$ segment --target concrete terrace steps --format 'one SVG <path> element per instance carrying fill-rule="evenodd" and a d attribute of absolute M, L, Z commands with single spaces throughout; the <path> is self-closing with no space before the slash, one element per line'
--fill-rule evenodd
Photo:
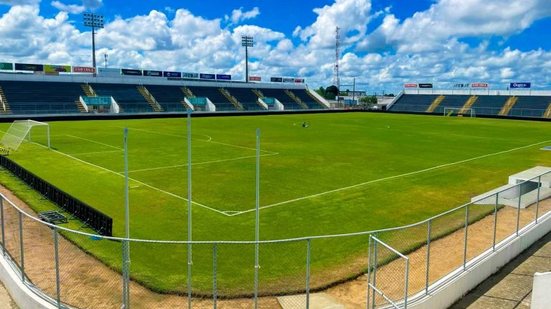
<path fill-rule="evenodd" d="M 434 100 L 428 108 L 427 108 L 426 112 L 428 113 L 432 113 L 440 104 L 445 98 L 445 96 L 441 95 L 434 99 Z"/>
<path fill-rule="evenodd" d="M 518 100 L 518 97 L 514 96 L 510 97 L 509 97 L 505 104 L 499 113 L 499 115 L 503 116 L 507 116 L 511 110 Z"/>
<path fill-rule="evenodd" d="M 138 91 L 144 98 L 153 110 L 153 111 L 158 112 L 162 112 L 164 111 L 162 107 L 157 101 L 154 96 L 150 93 L 146 87 L 142 85 L 136 86 Z"/>
<path fill-rule="evenodd" d="M 299 97 L 297 97 L 294 93 L 287 89 L 285 89 L 284 92 L 295 102 L 302 108 L 304 109 L 308 109 L 308 106 L 303 102 L 302 101 Z"/>

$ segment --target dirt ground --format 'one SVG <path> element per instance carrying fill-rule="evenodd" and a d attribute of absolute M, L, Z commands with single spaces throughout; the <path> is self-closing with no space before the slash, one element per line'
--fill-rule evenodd
<path fill-rule="evenodd" d="M 112 270 L 65 239 L 60 236 L 59 245 L 60 278 L 62 283 L 60 291 L 62 301 L 77 308 L 120 308 L 122 304 L 122 279 L 119 273 Z M 52 298 L 56 299 L 55 270 L 52 229 L 24 218 L 24 241 L 26 249 L 24 253 L 25 272 L 32 282 Z M 463 256 L 464 230 L 462 229 L 431 243 L 429 280 L 433 282 L 463 264 Z M 135 308 L 174 308 L 187 306 L 187 298 L 174 295 L 164 295 L 153 292 L 132 281 L 130 291 L 131 306 Z M 367 284 L 366 276 L 361 276 L 356 279 L 324 291 L 349 308 L 365 308 Z M 469 258 L 477 255 L 491 247 L 494 221 L 493 216 L 489 216 L 469 226 L 468 253 Z M 425 269 L 426 247 L 422 247 L 408 255 L 410 262 L 409 294 L 411 295 L 425 288 Z M 378 285 L 386 294 L 399 298 L 399 292 L 403 293 L 403 286 L 395 280 L 385 280 L 385 278 L 396 278 L 397 274 L 403 274 L 403 264 L 392 262 L 378 269 Z M 14 209 L 4 206 L 6 245 L 15 261 L 19 261 L 21 257 L 19 250 L 18 216 Z M 497 242 L 514 232 L 516 225 L 516 209 L 505 207 L 498 212 Z M 251 299 L 238 299 L 234 300 L 219 300 L 216 308 L 250 308 L 253 304 Z M 4 187 L 0 186 L 0 191 L 19 207 L 29 213 L 33 213 L 28 206 Z M 259 308 L 280 308 L 276 297 L 262 297 L 259 302 Z M 534 206 L 521 211 L 521 228 L 534 218 Z M 212 300 L 201 300 L 193 299 L 193 308 L 213 308 Z M 551 198 L 540 203 L 540 215 L 551 210 Z"/>

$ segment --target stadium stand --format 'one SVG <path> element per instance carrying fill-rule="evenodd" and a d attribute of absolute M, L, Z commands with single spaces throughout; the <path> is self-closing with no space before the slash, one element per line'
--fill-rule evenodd
<path fill-rule="evenodd" d="M 216 111 L 236 111 L 237 109 L 235 105 L 229 101 L 227 97 L 220 92 L 219 88 L 214 87 L 190 86 L 189 85 L 189 89 L 196 97 L 205 97 L 209 99 L 216 107 Z"/>
<path fill-rule="evenodd" d="M 441 114 L 443 113 L 445 108 L 463 108 L 466 102 L 469 100 L 470 96 L 466 95 L 447 95 L 440 104 L 433 112 L 436 113 Z"/>
<path fill-rule="evenodd" d="M 134 113 L 153 112 L 153 109 L 138 90 L 137 85 L 127 84 L 115 84 L 95 83 L 90 85 L 97 95 L 102 96 L 112 96 L 120 107 L 122 112 L 127 113 Z"/>
<path fill-rule="evenodd" d="M 390 111 L 397 112 L 425 112 L 438 96 L 439 95 L 414 95 L 404 94 L 391 106 Z M 442 105 L 442 103 L 439 104 Z"/>
<path fill-rule="evenodd" d="M 60 114 L 79 113 L 79 110 L 75 102 L 84 94 L 82 89 L 78 83 L 52 82 L 35 82 L 13 81 L 0 81 L 0 86 L 3 89 L 4 97 L 9 105 L 12 114 Z"/>
<path fill-rule="evenodd" d="M 322 105 L 316 100 L 311 96 L 308 94 L 307 90 L 288 90 L 291 92 L 303 102 L 308 108 L 309 109 L 323 109 L 326 108 Z"/>
<path fill-rule="evenodd" d="M 238 100 L 245 110 L 265 110 L 258 102 L 258 96 L 249 88 L 227 88 L 230 93 Z"/>
<path fill-rule="evenodd" d="M 282 89 L 261 88 L 263 89 L 259 89 L 265 97 L 271 97 L 275 98 L 279 101 L 284 105 L 285 110 L 299 110 L 304 109 L 288 95 L 287 95 L 283 89 Z"/>
<path fill-rule="evenodd" d="M 509 100 L 509 96 L 479 96 L 474 108 L 477 114 L 482 115 L 498 115 L 503 109 L 505 105 Z"/>
<path fill-rule="evenodd" d="M 149 91 L 155 98 L 165 111 L 172 112 L 181 112 L 186 111 L 186 106 L 182 102 L 186 97 L 181 87 L 174 86 L 152 85 L 147 85 L 146 87 Z"/>
<path fill-rule="evenodd" d="M 533 117 L 543 117 L 545 112 L 548 108 L 551 103 L 551 97 L 547 96 L 518 96 L 518 100 L 514 107 L 511 110 L 509 114 L 510 116 Z"/>

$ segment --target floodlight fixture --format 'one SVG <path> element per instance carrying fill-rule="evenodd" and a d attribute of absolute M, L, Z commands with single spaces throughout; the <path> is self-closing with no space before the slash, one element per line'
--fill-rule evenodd
<path fill-rule="evenodd" d="M 245 82 L 249 82 L 249 78 L 248 59 L 248 48 L 254 46 L 254 40 L 252 36 L 248 36 L 244 35 L 243 37 L 242 35 L 242 46 L 245 47 L 246 56 L 245 68 Z"/>
<path fill-rule="evenodd" d="M 83 14 L 84 26 L 92 28 L 92 57 L 94 70 L 96 70 L 95 39 L 95 34 L 96 34 L 95 30 L 98 28 L 104 28 L 104 16 L 93 13 L 85 13 Z"/>

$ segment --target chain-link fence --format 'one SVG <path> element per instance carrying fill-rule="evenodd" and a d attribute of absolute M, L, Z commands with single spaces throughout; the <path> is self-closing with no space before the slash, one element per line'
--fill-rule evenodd
<path fill-rule="evenodd" d="M 268 241 L 216 241 L 202 242 L 134 240 L 90 234 L 46 223 L 36 218 L 30 210 L 21 208 L 2 195 L 0 201 L 1 241 L 3 256 L 18 274 L 18 279 L 43 299 L 57 307 L 100 308 L 310 308 L 317 292 L 322 291 L 353 306 L 375 308 L 391 306 L 406 309 L 409 300 L 424 296 L 473 266 L 480 258 L 490 254 L 522 234 L 523 230 L 551 217 L 551 176 L 550 172 L 486 196 L 418 223 L 403 227 L 341 235 L 332 235 Z M 191 252 L 192 262 L 188 265 L 188 252 Z M 130 264 L 124 264 L 128 252 Z"/>

